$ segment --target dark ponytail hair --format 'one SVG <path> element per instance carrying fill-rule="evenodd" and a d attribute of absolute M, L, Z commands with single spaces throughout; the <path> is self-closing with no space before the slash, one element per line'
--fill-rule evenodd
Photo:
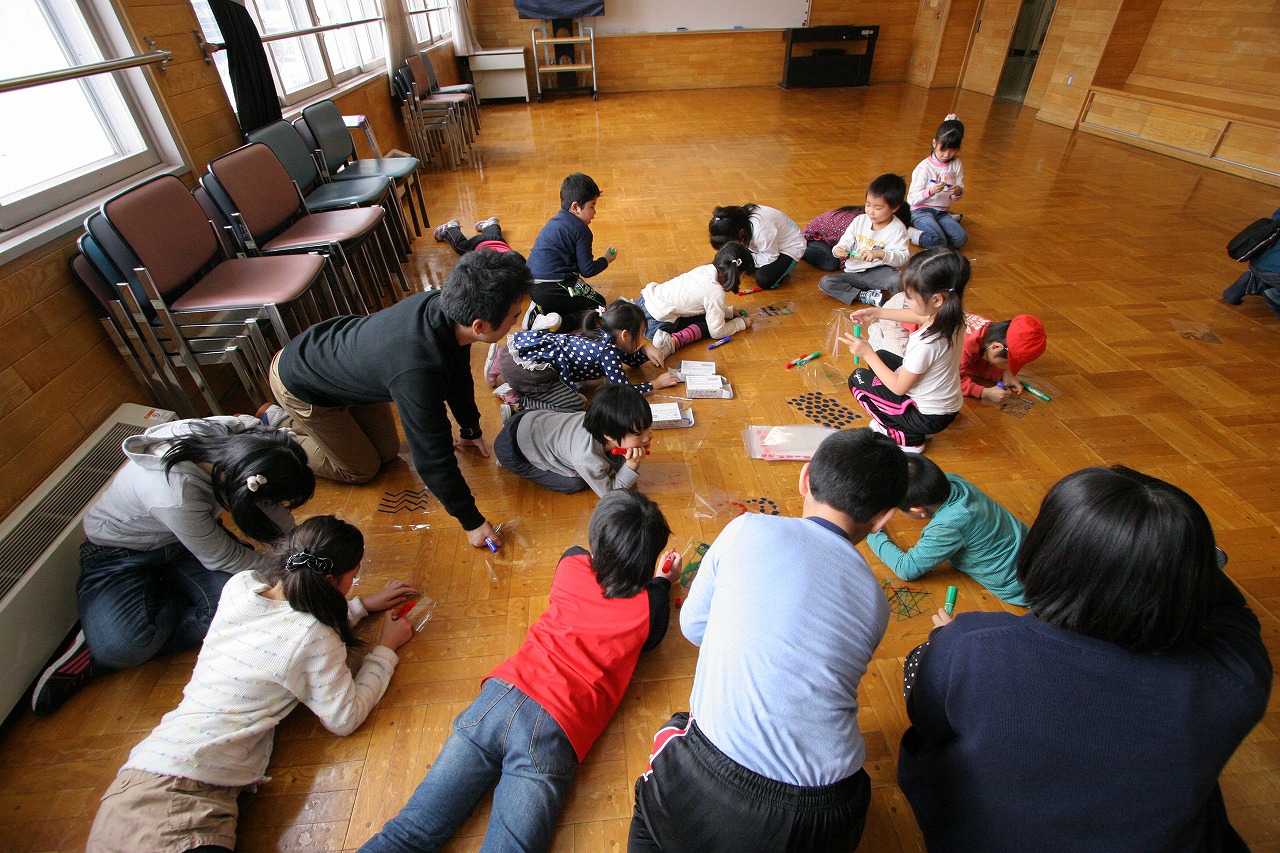
<path fill-rule="evenodd" d="M 752 227 L 749 216 L 758 209 L 758 205 L 752 203 L 741 206 L 731 206 L 715 207 L 709 226 L 710 240 L 712 247 L 718 250 L 731 241 L 749 244 L 752 237 Z"/>
<path fill-rule="evenodd" d="M 636 305 L 623 299 L 616 299 L 602 313 L 594 311 L 589 312 L 584 316 L 582 332 L 577 333 L 590 340 L 608 340 L 613 341 L 618 333 L 625 331 L 634 339 L 640 339 L 645 325 L 644 312 Z"/>
<path fill-rule="evenodd" d="M 364 538 L 359 528 L 330 515 L 311 517 L 298 525 L 283 544 L 275 550 L 276 562 L 261 572 L 272 584 L 282 584 L 285 599 L 294 610 L 312 615 L 320 622 L 336 631 L 348 648 L 359 648 L 362 644 L 350 624 L 347 601 L 333 582 L 359 566 L 364 552 Z"/>
<path fill-rule="evenodd" d="M 287 432 L 262 427 L 234 434 L 227 425 L 216 421 L 196 420 L 189 423 L 189 434 L 174 439 L 163 457 L 164 470 L 167 478 L 174 466 L 182 462 L 211 464 L 214 493 L 223 508 L 229 511 L 240 530 L 257 541 L 270 544 L 280 539 L 283 533 L 258 504 L 264 501 L 279 503 L 291 510 L 303 504 L 313 496 L 316 478 L 308 466 L 305 451 Z"/>
<path fill-rule="evenodd" d="M 940 148 L 947 149 L 961 149 L 964 135 L 964 124 L 952 113 L 940 124 L 934 138 Z"/>
<path fill-rule="evenodd" d="M 970 264 L 967 258 L 959 252 L 945 247 L 936 247 L 919 253 L 912 257 L 903 272 L 902 283 L 904 291 L 916 294 L 927 300 L 936 295 L 943 295 L 944 301 L 933 321 L 923 333 L 925 337 L 943 336 L 955 344 L 955 336 L 964 326 L 963 291 L 970 278 Z"/>
<path fill-rule="evenodd" d="M 728 242 L 718 250 L 713 262 L 717 275 L 717 281 L 725 291 L 737 293 L 741 276 L 746 273 L 753 273 L 755 269 L 754 258 L 744 244 L 736 242 Z"/>

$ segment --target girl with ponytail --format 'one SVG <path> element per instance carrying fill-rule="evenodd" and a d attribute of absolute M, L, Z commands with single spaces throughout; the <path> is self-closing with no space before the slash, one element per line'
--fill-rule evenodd
<path fill-rule="evenodd" d="M 873 350 L 865 337 L 841 336 L 856 358 L 865 361 L 867 367 L 854 370 L 848 381 L 855 398 L 872 419 L 871 428 L 892 438 L 906 452 L 922 452 L 926 440 L 949 425 L 957 416 L 963 401 L 959 370 L 964 330 L 963 292 L 970 276 L 970 262 L 958 251 L 936 247 L 913 256 L 902 274 L 902 286 L 907 299 L 907 309 L 866 308 L 852 313 L 852 322 L 866 326 L 881 318 L 920 325 L 909 337 L 903 356 L 887 350 Z"/>
<path fill-rule="evenodd" d="M 678 380 L 672 372 L 665 372 L 650 382 L 631 383 L 623 367 L 638 367 L 647 361 L 661 369 L 665 357 L 653 344 L 644 342 L 645 317 L 641 307 L 620 298 L 608 306 L 587 314 L 580 333 L 566 334 L 538 331 L 522 331 L 511 335 L 507 346 L 499 355 L 502 376 L 517 397 L 520 409 L 545 409 L 568 412 L 585 411 L 587 401 L 578 384 L 603 377 L 613 384 L 630 384 L 644 395 L 677 384 Z M 504 422 L 515 412 L 504 403 Z"/>
<path fill-rule="evenodd" d="M 295 527 L 290 511 L 309 500 L 316 484 L 303 449 L 287 432 L 266 428 L 255 417 L 218 417 L 162 423 L 122 442 L 126 463 L 86 514 L 77 591 L 81 628 L 41 675 L 32 698 L 36 714 L 51 714 L 94 674 L 132 667 L 162 654 L 198 647 L 205 635 L 225 584 L 236 573 L 264 567 L 270 558 L 228 531 L 222 520 L 226 512 L 244 536 L 271 547 Z"/>
<path fill-rule="evenodd" d="M 95 853 L 141 850 L 199 850 L 203 853 L 231 853 L 236 843 L 236 799 L 244 788 L 262 783 L 272 749 L 274 728 L 300 702 L 307 705 L 331 733 L 347 736 L 360 726 L 383 694 L 398 660 L 396 650 L 412 637 L 412 626 L 392 609 L 417 593 L 407 582 L 391 580 L 380 593 L 346 600 L 364 555 L 360 530 L 332 516 L 317 516 L 296 527 L 261 570 L 240 573 L 229 580 L 181 702 L 133 751 L 104 797 L 86 849 Z M 378 642 L 353 674 L 347 663 L 348 651 L 361 645 L 351 626 L 370 612 L 387 611 Z"/>
<path fill-rule="evenodd" d="M 726 292 L 738 293 L 741 275 L 755 272 L 754 260 L 749 250 L 742 243 L 728 242 L 718 250 L 712 263 L 701 266 L 666 282 L 647 284 L 636 303 L 644 313 L 649 338 L 665 358 L 681 347 L 705 336 L 714 339 L 726 338 L 751 326 L 750 316 L 738 317 L 735 311 L 726 305 Z"/>

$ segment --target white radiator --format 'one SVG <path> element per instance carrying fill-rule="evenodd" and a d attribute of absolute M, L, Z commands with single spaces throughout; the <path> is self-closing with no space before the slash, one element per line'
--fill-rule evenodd
<path fill-rule="evenodd" d="M 174 418 L 174 412 L 126 403 L 117 410 L 21 504 L 0 523 L 0 654 L 0 720 L 16 705 L 78 619 L 75 589 L 79 573 L 78 548 L 84 537 L 82 522 L 86 511 L 125 461 L 120 446 L 125 438 Z"/>

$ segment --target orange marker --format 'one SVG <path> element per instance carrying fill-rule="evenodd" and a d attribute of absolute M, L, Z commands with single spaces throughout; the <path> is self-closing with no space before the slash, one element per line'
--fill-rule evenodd
<path fill-rule="evenodd" d="M 415 601 L 411 600 L 404 603 L 393 615 L 393 620 L 399 620 L 412 610 L 416 603 Z"/>

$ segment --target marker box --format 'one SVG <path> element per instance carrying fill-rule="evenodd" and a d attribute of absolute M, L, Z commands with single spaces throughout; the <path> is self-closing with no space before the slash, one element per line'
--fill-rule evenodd
<path fill-rule="evenodd" d="M 691 376 L 686 379 L 685 388 L 685 396 L 692 398 L 725 399 L 732 399 L 734 395 L 732 385 L 723 377 L 715 374 L 703 376 Z"/>
<path fill-rule="evenodd" d="M 682 410 L 678 403 L 664 403 L 660 404 L 650 403 L 653 416 L 652 429 L 675 429 L 692 427 L 695 422 L 692 407 L 687 407 Z"/>

